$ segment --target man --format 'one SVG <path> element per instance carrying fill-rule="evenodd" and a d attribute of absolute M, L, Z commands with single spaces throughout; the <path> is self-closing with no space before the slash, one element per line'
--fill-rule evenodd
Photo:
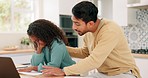
<path fill-rule="evenodd" d="M 72 57 L 83 58 L 85 58 L 84 59 L 75 64 L 71 66 L 66 67 L 62 70 L 57 68 L 52 67 L 44 66 L 45 70 L 43 70 L 43 74 L 58 75 L 78 75 L 89 71 L 93 69 L 97 69 L 99 73 L 95 73 L 91 75 L 94 77 L 99 78 L 141 78 L 139 71 L 136 65 L 130 49 L 128 46 L 128 44 L 123 32 L 122 28 L 112 21 L 111 20 L 103 19 L 99 19 L 97 18 L 98 10 L 96 6 L 92 3 L 87 1 L 82 1 L 74 6 L 72 10 L 73 15 L 72 18 L 73 24 L 73 28 L 80 36 L 84 35 L 84 44 L 82 48 L 78 48 L 68 47 L 67 48 L 69 52 Z"/>

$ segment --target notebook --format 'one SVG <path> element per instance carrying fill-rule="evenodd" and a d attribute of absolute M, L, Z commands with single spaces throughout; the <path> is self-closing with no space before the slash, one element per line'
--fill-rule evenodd
<path fill-rule="evenodd" d="M 9 57 L 0 57 L 0 78 L 20 78 L 19 74 L 11 58 Z"/>

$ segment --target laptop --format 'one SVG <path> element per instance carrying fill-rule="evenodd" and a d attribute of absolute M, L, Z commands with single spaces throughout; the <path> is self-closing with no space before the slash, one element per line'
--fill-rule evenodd
<path fill-rule="evenodd" d="M 0 78 L 20 78 L 19 74 L 14 64 L 12 59 L 9 57 L 0 57 Z"/>

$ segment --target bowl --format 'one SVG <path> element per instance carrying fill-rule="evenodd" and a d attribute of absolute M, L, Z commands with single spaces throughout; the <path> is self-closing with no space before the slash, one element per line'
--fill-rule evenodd
<path fill-rule="evenodd" d="M 18 49 L 18 47 L 16 46 L 5 46 L 3 49 L 3 50 L 8 51 L 13 51 Z"/>

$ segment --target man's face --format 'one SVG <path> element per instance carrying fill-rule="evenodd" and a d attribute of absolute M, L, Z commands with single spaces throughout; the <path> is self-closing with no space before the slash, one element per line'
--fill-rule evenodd
<path fill-rule="evenodd" d="M 76 19 L 73 15 L 72 18 L 71 18 L 73 22 L 72 30 L 73 29 L 74 30 L 81 36 L 88 32 L 87 24 L 81 19 Z"/>

